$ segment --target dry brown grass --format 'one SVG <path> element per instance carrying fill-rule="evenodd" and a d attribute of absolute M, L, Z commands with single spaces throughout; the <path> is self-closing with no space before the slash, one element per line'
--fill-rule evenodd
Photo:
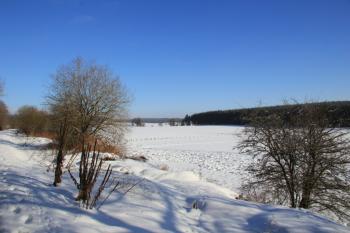
<path fill-rule="evenodd" d="M 56 135 L 52 132 L 45 131 L 41 132 L 36 132 L 31 135 L 31 136 L 36 137 L 40 137 L 47 138 L 53 140 L 54 140 L 55 136 Z"/>
<path fill-rule="evenodd" d="M 124 148 L 121 146 L 112 145 L 101 143 L 103 144 L 99 144 L 98 147 L 99 151 L 103 153 L 109 153 L 114 154 L 119 156 L 123 156 L 125 153 L 125 148 Z"/>
<path fill-rule="evenodd" d="M 97 150 L 101 153 L 109 153 L 123 157 L 125 154 L 125 149 L 123 146 L 113 145 L 109 143 L 99 140 L 97 140 L 96 150 Z M 41 132 L 36 132 L 30 135 L 30 136 L 37 137 L 41 137 L 50 139 L 54 141 L 55 139 L 55 133 L 47 131 L 43 131 Z M 87 143 L 89 145 L 94 145 L 96 140 L 96 138 L 92 136 L 88 138 Z M 78 151 L 82 150 L 81 149 L 81 145 L 76 144 L 73 148 L 69 148 L 69 150 Z M 55 144 L 54 142 L 49 144 L 48 149 L 55 149 Z"/>
<path fill-rule="evenodd" d="M 96 139 L 95 137 L 91 136 L 87 139 L 86 145 L 94 145 L 97 141 L 96 148 L 100 153 L 109 153 L 121 156 L 125 155 L 125 148 L 122 146 L 114 145 L 110 143 L 106 142 L 102 140 Z"/>

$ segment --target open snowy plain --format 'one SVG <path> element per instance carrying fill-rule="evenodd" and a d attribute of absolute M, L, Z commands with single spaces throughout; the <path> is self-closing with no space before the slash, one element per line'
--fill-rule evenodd
<path fill-rule="evenodd" d="M 242 178 L 245 174 L 244 169 L 245 165 L 251 161 L 251 157 L 247 155 L 243 156 L 236 148 L 242 137 L 243 128 L 230 126 L 182 126 L 172 127 L 168 125 L 160 126 L 156 124 L 146 124 L 146 127 L 131 127 L 127 136 L 127 145 L 130 154 L 138 155 L 142 155 L 148 158 L 150 163 L 157 167 L 168 167 L 170 171 L 192 171 L 198 174 L 203 178 L 209 181 L 233 190 L 238 193 Z"/>
<path fill-rule="evenodd" d="M 0 131 L 0 232 L 153 232 L 312 232 L 349 232 L 349 228 L 337 224 L 327 219 L 304 210 L 297 210 L 284 207 L 266 205 L 236 200 L 240 182 L 244 176 L 243 168 L 250 158 L 239 154 L 233 149 L 239 140 L 241 128 L 236 127 L 212 126 L 190 127 L 149 126 L 137 128 L 131 128 L 127 136 L 129 154 L 145 156 L 149 159 L 146 163 L 132 160 L 111 161 L 114 172 L 113 176 L 123 183 L 101 208 L 92 210 L 84 210 L 73 200 L 78 192 L 66 171 L 63 176 L 63 184 L 59 187 L 52 187 L 53 172 L 50 166 L 51 153 L 40 148 L 50 141 L 42 138 L 30 138 L 15 134 L 14 130 Z M 139 183 L 134 188 L 124 195 L 130 185 Z M 77 175 L 77 164 L 75 164 L 74 174 Z M 195 202 L 198 208 L 192 208 Z"/>

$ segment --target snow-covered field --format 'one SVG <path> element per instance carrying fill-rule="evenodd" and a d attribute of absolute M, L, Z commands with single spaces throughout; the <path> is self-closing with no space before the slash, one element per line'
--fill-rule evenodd
<path fill-rule="evenodd" d="M 129 153 L 136 155 L 141 155 L 145 156 L 149 159 L 149 163 L 159 167 L 165 165 L 169 167 L 169 171 L 193 171 L 209 181 L 233 190 L 239 193 L 239 189 L 242 179 L 245 175 L 244 166 L 252 160 L 250 156 L 242 156 L 236 148 L 242 136 L 242 127 L 222 126 L 184 126 L 173 127 L 166 125 L 161 127 L 156 124 L 146 124 L 146 127 L 132 127 L 127 135 L 128 147 Z"/>
<path fill-rule="evenodd" d="M 49 151 L 40 150 L 40 146 L 47 144 L 48 140 L 40 138 L 27 138 L 17 134 L 12 130 L 0 131 L 0 232 L 159 232 L 349 232 L 349 228 L 344 227 L 322 217 L 303 210 L 298 210 L 275 206 L 271 206 L 235 200 L 238 183 L 234 176 L 240 177 L 238 170 L 247 161 L 231 150 L 239 138 L 235 135 L 241 130 L 233 127 L 175 127 L 171 129 L 165 127 L 133 128 L 128 136 L 130 150 L 134 153 L 141 153 L 151 159 L 146 163 L 130 160 L 111 162 L 114 172 L 113 176 L 123 181 L 132 184 L 143 181 L 128 193 L 123 196 L 123 188 L 112 194 L 111 198 L 98 210 L 84 210 L 74 201 L 77 191 L 68 174 L 64 173 L 62 186 L 52 187 L 53 174 L 52 169 L 47 170 L 51 156 Z M 169 171 L 160 170 L 159 165 L 163 163 L 169 165 Z M 191 208 L 194 202 L 198 203 L 198 209 Z M 241 165 L 235 165 L 236 161 Z"/>

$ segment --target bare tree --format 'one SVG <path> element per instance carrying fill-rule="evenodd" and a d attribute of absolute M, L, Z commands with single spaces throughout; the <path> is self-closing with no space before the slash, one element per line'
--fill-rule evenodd
<path fill-rule="evenodd" d="M 264 202 L 283 204 L 296 208 L 314 209 L 320 211 L 331 212 L 341 219 L 349 219 L 350 204 L 348 200 L 350 200 L 350 145 L 347 130 L 335 128 L 327 119 L 327 112 L 316 104 L 296 105 L 293 111 L 270 114 L 259 113 L 252 117 L 250 126 L 245 128 L 245 137 L 239 147 L 243 152 L 254 156 L 254 162 L 247 167 L 251 177 L 243 186 L 243 190 L 251 197 L 263 197 Z"/>
<path fill-rule="evenodd" d="M 63 171 L 62 172 L 64 157 L 68 150 L 74 148 L 75 144 L 77 144 L 77 140 L 72 129 L 72 121 L 71 112 L 69 106 L 67 109 L 67 102 L 63 102 L 59 105 L 51 106 L 51 110 L 52 116 L 51 118 L 52 130 L 55 135 L 57 154 L 56 159 L 55 176 L 53 185 L 56 186 L 61 182 L 61 178 Z"/>
<path fill-rule="evenodd" d="M 19 108 L 15 116 L 15 127 L 21 131 L 23 133 L 27 135 L 37 135 L 37 134 L 47 130 L 48 124 L 48 119 L 49 117 L 47 112 L 40 110 L 33 106 L 21 106 L 23 107 Z"/>
<path fill-rule="evenodd" d="M 3 101 L 0 101 L 0 130 L 3 130 L 6 126 L 8 119 L 9 114 L 8 109 L 6 105 Z M 4 94 L 4 83 L 0 78 L 0 96 L 3 96 Z"/>
<path fill-rule="evenodd" d="M 129 101 L 127 93 L 119 80 L 107 67 L 84 61 L 82 58 L 76 58 L 70 63 L 59 68 L 53 76 L 53 80 L 47 100 L 50 109 L 53 114 L 56 121 L 56 139 L 61 148 L 59 149 L 56 164 L 56 170 L 59 170 L 65 154 L 67 142 L 67 138 L 73 138 L 82 149 L 85 143 L 89 142 L 89 139 L 97 139 L 114 143 L 118 142 L 123 135 L 126 120 L 126 107 Z M 57 178 L 53 184 L 58 184 L 60 180 L 58 177 L 61 172 L 57 171 Z"/>
<path fill-rule="evenodd" d="M 169 121 L 169 125 L 172 126 L 178 126 L 178 121 L 175 119 L 170 119 Z"/>
<path fill-rule="evenodd" d="M 133 120 L 132 118 L 132 122 L 131 120 L 133 127 L 134 125 L 140 127 L 146 126 L 145 125 L 144 121 L 140 118 L 134 118 Z"/>
<path fill-rule="evenodd" d="M 6 105 L 4 102 L 0 100 L 0 130 L 2 130 L 6 127 L 8 120 L 9 113 Z"/>

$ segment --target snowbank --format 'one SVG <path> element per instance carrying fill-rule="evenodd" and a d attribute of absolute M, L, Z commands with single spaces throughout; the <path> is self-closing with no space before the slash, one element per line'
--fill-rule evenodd
<path fill-rule="evenodd" d="M 53 175 L 52 171 L 47 172 L 47 158 L 50 154 L 37 148 L 43 146 L 48 141 L 33 138 L 27 139 L 15 134 L 11 131 L 1 131 L 0 136 L 0 232 L 147 232 L 294 232 L 349 232 L 349 229 L 309 212 L 286 208 L 259 204 L 235 200 L 237 194 L 229 189 L 210 183 L 193 171 L 164 171 L 150 163 L 145 163 L 132 160 L 118 161 L 111 161 L 116 177 L 126 182 L 133 183 L 143 181 L 126 195 L 116 192 L 111 197 L 99 210 L 83 210 L 74 200 L 76 193 L 74 185 L 66 173 L 63 177 L 63 184 L 58 188 L 51 186 Z"/>

